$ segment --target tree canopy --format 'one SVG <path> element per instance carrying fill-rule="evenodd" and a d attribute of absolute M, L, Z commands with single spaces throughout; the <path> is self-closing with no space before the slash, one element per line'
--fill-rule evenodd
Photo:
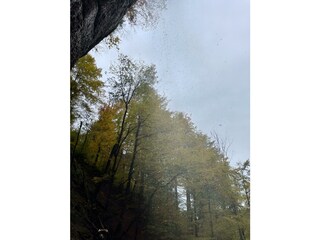
<path fill-rule="evenodd" d="M 102 75 L 101 73 L 101 69 L 96 66 L 94 58 L 90 55 L 86 55 L 80 59 L 75 66 L 71 71 L 70 82 L 70 101 L 71 121 L 71 125 L 78 119 L 82 120 L 90 118 L 90 116 L 93 112 L 95 107 L 102 103 L 102 99 L 104 92 L 104 83 L 101 79 Z"/>
<path fill-rule="evenodd" d="M 172 112 L 167 109 L 167 99 L 158 93 L 154 85 L 158 82 L 155 66 L 136 61 L 124 55 L 120 55 L 117 63 L 111 66 L 108 77 L 108 96 L 101 106 L 96 120 L 84 130 L 73 128 L 71 134 L 71 145 L 73 152 L 71 163 L 71 192 L 72 196 L 71 207 L 71 231 L 72 239 L 99 239 L 99 229 L 108 229 L 108 235 L 115 239 L 178 239 L 185 240 L 197 238 L 202 239 L 235 239 L 245 240 L 250 239 L 249 225 L 250 205 L 250 164 L 248 160 L 235 167 L 230 166 L 222 143 L 198 131 L 189 116 L 181 112 Z M 93 76 L 99 77 L 100 71 L 92 67 Z M 89 71 L 77 71 L 79 75 L 87 75 Z M 75 98 L 75 104 L 81 102 L 82 98 Z M 91 85 L 89 80 L 82 83 Z"/>

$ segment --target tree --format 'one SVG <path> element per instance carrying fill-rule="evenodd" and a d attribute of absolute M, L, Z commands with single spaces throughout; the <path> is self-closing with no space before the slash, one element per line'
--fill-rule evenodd
<path fill-rule="evenodd" d="M 116 141 L 117 136 L 115 119 L 117 118 L 117 113 L 119 110 L 119 106 L 115 105 L 105 104 L 100 108 L 99 113 L 98 120 L 95 121 L 88 132 L 89 137 L 88 138 L 88 142 L 86 152 L 86 157 L 89 163 L 93 164 L 101 171 L 105 165 L 105 160 L 111 151 Z"/>
<path fill-rule="evenodd" d="M 118 62 L 111 67 L 108 82 L 110 91 L 108 101 L 100 109 L 98 117 L 86 131 L 77 130 L 77 141 L 81 147 L 77 148 L 82 154 L 77 154 L 77 165 L 72 172 L 72 216 L 72 236 L 82 233 L 77 239 L 87 239 L 94 235 L 100 226 L 107 226 L 113 239 L 171 239 L 181 240 L 197 238 L 211 239 L 250 240 L 249 228 L 250 206 L 250 166 L 249 160 L 235 168 L 230 166 L 226 155 L 227 148 L 222 140 L 216 135 L 211 138 L 197 130 L 190 117 L 184 113 L 168 111 L 166 98 L 158 94 L 154 86 L 157 80 L 155 66 L 135 61 L 124 55 L 120 55 Z"/>
<path fill-rule="evenodd" d="M 119 123 L 118 128 L 118 133 L 117 140 L 113 148 L 114 150 L 110 155 L 107 161 L 106 173 L 111 165 L 112 157 L 114 160 L 112 171 L 112 178 L 114 177 L 117 164 L 118 157 L 121 148 L 128 135 L 132 132 L 134 126 L 128 124 L 127 120 L 129 113 L 129 108 L 133 99 L 136 97 L 137 93 L 147 85 L 151 85 L 155 83 L 156 79 L 156 74 L 154 66 L 147 66 L 138 63 L 132 60 L 128 57 L 124 55 L 120 55 L 118 65 L 112 65 L 110 69 L 111 76 L 109 78 L 110 86 L 112 90 L 110 93 L 111 101 L 115 103 L 119 102 L 123 107 L 122 111 L 122 116 Z"/>
<path fill-rule="evenodd" d="M 101 79 L 102 75 L 101 73 L 101 69 L 96 66 L 94 58 L 90 55 L 86 55 L 79 60 L 71 72 L 70 83 L 70 103 L 71 125 L 78 119 L 82 121 L 89 118 L 93 114 L 94 108 L 98 107 L 102 102 L 104 82 Z"/>
<path fill-rule="evenodd" d="M 244 195 L 245 197 L 245 202 L 249 209 L 250 207 L 250 163 L 249 159 L 242 163 L 238 163 L 238 167 L 235 170 L 236 174 L 236 178 L 239 184 L 240 190 Z"/>

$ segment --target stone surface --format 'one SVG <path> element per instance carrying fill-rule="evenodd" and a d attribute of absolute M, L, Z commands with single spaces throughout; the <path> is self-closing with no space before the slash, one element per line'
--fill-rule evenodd
<path fill-rule="evenodd" d="M 115 30 L 121 22 L 127 11 L 137 0 L 70 0 L 71 21 L 70 44 L 70 67 L 72 68 L 78 59 L 86 54 L 102 40 Z"/>

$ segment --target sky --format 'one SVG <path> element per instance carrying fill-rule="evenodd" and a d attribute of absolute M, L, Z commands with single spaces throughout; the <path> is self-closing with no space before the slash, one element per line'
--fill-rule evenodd
<path fill-rule="evenodd" d="M 320 34 L 318 30 L 320 1 L 254 1 L 251 7 L 251 140 L 252 178 L 255 184 L 251 184 L 254 201 L 254 209 L 251 213 L 251 239 L 320 239 L 319 222 L 320 209 L 315 207 L 320 203 L 319 184 L 319 155 L 320 117 L 319 111 L 320 93 L 319 78 Z M 2 193 L 11 197 L 1 198 L 1 226 L 0 239 L 10 239 L 14 231 L 16 239 L 22 239 L 29 235 L 34 239 L 41 239 L 48 233 L 47 227 L 53 225 L 60 231 L 51 231 L 49 239 L 69 239 L 69 230 L 70 185 L 69 153 L 69 103 L 69 38 L 70 4 L 66 1 L 56 1 L 48 7 L 35 1 L 4 1 L 4 9 L 15 9 L 15 18 L 9 10 L 1 13 L 1 29 L 4 37 L 0 40 L 2 44 L 1 55 L 3 62 L 1 70 L 0 105 L 2 115 L 0 129 L 2 138 L 0 180 Z M 177 52 L 172 47 L 184 42 L 176 35 L 183 36 L 184 32 L 195 35 L 200 34 L 211 43 L 204 54 L 203 59 L 220 63 L 216 68 L 223 64 L 218 60 L 223 56 L 235 57 L 225 54 L 245 50 L 246 54 L 242 58 L 244 67 L 248 69 L 249 47 L 249 3 L 241 0 L 235 1 L 170 0 L 168 8 L 159 24 L 158 28 L 143 35 L 142 31 L 128 32 L 128 40 L 123 39 L 121 51 L 131 52 L 157 64 L 164 85 L 168 88 L 167 96 L 175 90 L 168 87 L 178 83 L 179 79 L 163 78 L 175 72 L 165 60 L 165 56 L 176 61 Z M 212 77 L 211 95 L 205 97 L 212 107 L 202 114 L 204 124 L 200 124 L 201 117 L 193 113 L 193 119 L 201 129 L 212 128 L 222 132 L 227 131 L 229 138 L 233 138 L 233 157 L 241 158 L 248 156 L 249 110 L 249 79 L 229 68 L 229 75 L 235 74 L 235 78 Z M 211 18 L 210 23 L 200 22 L 195 29 L 186 27 L 174 30 L 173 43 L 162 33 L 169 34 L 169 29 L 186 17 L 186 3 L 198 13 L 198 18 Z M 227 118 L 225 111 L 216 111 L 227 105 L 228 100 L 238 105 L 233 107 L 232 118 Z M 105 65 L 113 57 L 111 51 L 99 56 L 99 65 Z M 227 48 L 226 41 L 231 39 L 225 35 L 229 31 L 240 48 Z M 215 33 L 223 35 L 223 44 L 215 48 L 213 38 Z M 229 95 L 228 84 L 234 91 L 239 83 L 246 87 L 236 95 Z M 172 107 L 182 98 L 178 93 L 170 95 Z M 183 75 L 186 84 L 203 78 L 196 75 L 197 69 L 191 67 L 198 79 L 190 79 Z M 238 34 L 239 26 L 224 28 L 226 24 L 242 26 L 242 38 Z M 217 89 L 224 89 L 224 101 L 217 96 Z M 206 6 L 201 14 L 193 4 Z M 195 43 L 193 48 L 201 48 L 203 43 Z M 25 195 L 24 204 L 20 204 L 21 194 Z M 264 231 L 267 224 L 274 231 Z M 8 169 L 15 169 L 14 178 Z M 243 102 L 235 101 L 240 94 Z M 15 216 L 19 217 L 19 232 Z M 223 127 L 215 125 L 222 120 Z M 212 76 L 211 69 L 204 69 Z M 28 36 L 24 38 L 21 45 L 21 35 Z M 47 208 L 49 202 L 55 208 Z M 131 40 L 135 45 L 128 47 Z M 156 46 L 148 53 L 150 46 Z M 297 221 L 297 219 L 306 219 L 309 221 Z M 302 194 L 297 194 L 297 189 L 301 190 Z M 34 232 L 35 221 L 38 227 Z M 149 40 L 141 38 L 148 35 Z M 163 54 L 153 58 L 159 52 Z M 292 217 L 292 208 L 296 217 Z M 211 12 L 204 17 L 207 10 Z M 236 106 L 240 111 L 234 112 Z M 162 70 L 167 67 L 168 73 Z M 51 132 L 46 131 L 49 125 Z M 49 165 L 50 171 L 45 170 Z M 193 99 L 197 98 L 194 92 Z"/>
<path fill-rule="evenodd" d="M 228 154 L 231 164 L 249 159 L 250 148 L 250 43 L 250 37 L 249 0 L 176 0 L 167 2 L 167 8 L 163 10 L 156 26 L 147 30 L 139 27 L 134 28 L 127 26 L 120 32 L 121 42 L 119 46 L 120 52 L 138 60 L 142 60 L 147 64 L 156 64 L 159 81 L 157 88 L 159 93 L 165 95 L 169 101 L 168 108 L 173 111 L 179 111 L 187 113 L 191 118 L 198 130 L 210 136 L 215 133 L 229 145 Z M 107 49 L 94 54 L 98 66 L 107 72 L 111 62 L 117 59 L 118 49 Z"/>

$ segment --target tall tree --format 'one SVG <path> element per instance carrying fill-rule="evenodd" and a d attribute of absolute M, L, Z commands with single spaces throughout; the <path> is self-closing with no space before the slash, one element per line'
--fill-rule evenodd
<path fill-rule="evenodd" d="M 111 152 L 107 161 L 106 170 L 106 173 L 109 169 L 111 164 L 112 158 L 114 162 L 112 170 L 112 177 L 114 177 L 115 173 L 114 171 L 117 164 L 118 157 L 123 143 L 131 132 L 132 132 L 133 126 L 128 123 L 127 120 L 132 100 L 136 97 L 138 91 L 146 85 L 151 85 L 155 83 L 156 79 L 156 74 L 154 66 L 146 66 L 134 61 L 127 56 L 121 54 L 119 57 L 118 65 L 112 65 L 110 69 L 111 76 L 109 77 L 109 81 L 112 92 L 110 92 L 111 101 L 115 102 L 120 102 L 123 107 L 122 112 L 122 116 L 119 123 L 117 140 L 113 148 L 113 151 Z"/>
<path fill-rule="evenodd" d="M 111 151 L 114 144 L 115 144 L 117 136 L 115 119 L 117 118 L 117 112 L 120 110 L 118 105 L 105 104 L 99 109 L 98 119 L 94 122 L 93 122 L 91 127 L 87 134 L 88 134 L 87 146 L 86 153 L 86 157 L 89 163 L 94 164 L 101 171 L 105 165 L 105 160 Z"/>
<path fill-rule="evenodd" d="M 200 238 L 240 240 L 250 239 L 249 229 L 250 225 L 250 165 L 248 160 L 235 168 L 230 166 L 226 153 L 226 149 L 216 136 L 212 139 L 199 131 L 186 114 L 177 112 L 170 112 L 167 108 L 167 100 L 158 94 L 154 86 L 157 80 L 155 68 L 121 55 L 118 64 L 111 68 L 109 79 L 110 97 L 100 110 L 98 117 L 86 132 L 76 130 L 79 145 L 84 153 L 76 157 L 82 158 L 80 175 L 76 172 L 79 168 L 72 172 L 75 182 L 72 191 L 74 198 L 72 206 L 72 226 L 77 229 L 72 231 L 73 237 L 80 232 L 88 231 L 93 235 L 102 225 L 106 225 L 113 239 L 174 239 L 178 240 Z M 103 169 L 109 163 L 109 174 L 99 170 Z M 84 234 L 77 239 L 87 239 Z M 84 191 L 80 190 L 79 185 L 84 185 Z"/>
<path fill-rule="evenodd" d="M 102 102 L 104 82 L 101 79 L 102 75 L 101 73 L 101 69 L 96 66 L 95 59 L 90 55 L 86 55 L 78 61 L 74 68 L 72 69 L 70 79 L 70 103 L 71 121 L 71 125 L 78 119 L 82 120 L 88 119 L 93 114 L 94 108 L 99 106 Z"/>

